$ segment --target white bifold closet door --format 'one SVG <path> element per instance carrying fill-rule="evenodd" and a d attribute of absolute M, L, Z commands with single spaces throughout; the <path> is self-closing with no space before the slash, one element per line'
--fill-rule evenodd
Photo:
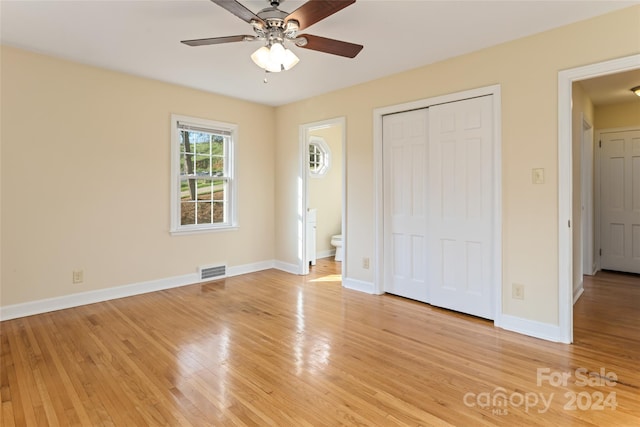
<path fill-rule="evenodd" d="M 384 230 L 384 254 L 385 290 L 390 293 L 429 303 L 427 277 L 427 197 L 426 190 L 428 181 L 427 172 L 427 134 L 428 116 L 427 109 L 411 111 L 384 116 L 383 120 Z"/>
<path fill-rule="evenodd" d="M 429 219 L 428 223 L 430 268 L 429 277 L 431 304 L 489 319 L 493 319 L 493 241 L 493 145 L 492 96 L 478 98 L 436 106 L 429 109 Z"/>
<path fill-rule="evenodd" d="M 486 318 L 493 319 L 493 234 L 493 137 L 492 96 L 476 98 L 429 107 L 425 109 L 389 115 L 383 118 L 384 252 L 385 291 L 450 309 Z"/>

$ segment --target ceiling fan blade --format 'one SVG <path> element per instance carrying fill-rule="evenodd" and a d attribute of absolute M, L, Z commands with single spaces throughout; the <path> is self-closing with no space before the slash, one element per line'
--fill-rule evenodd
<path fill-rule="evenodd" d="M 189 40 L 184 40 L 180 42 L 190 46 L 195 46 L 210 45 L 226 43 L 232 42 L 247 41 L 251 41 L 255 40 L 255 36 L 243 35 L 235 35 L 237 36 L 232 36 L 209 38 Z"/>
<path fill-rule="evenodd" d="M 299 22 L 299 29 L 302 30 L 337 12 L 354 3 L 357 0 L 310 0 L 301 6 L 286 17 L 284 21 L 295 20 Z"/>
<path fill-rule="evenodd" d="M 237 1 L 233 0 L 210 0 L 220 6 L 241 19 L 250 24 L 252 21 L 263 22 L 263 20 L 256 15 L 251 11 Z"/>
<path fill-rule="evenodd" d="M 338 40 L 307 34 L 302 34 L 297 37 L 307 39 L 307 44 L 295 44 L 299 47 L 318 51 L 350 58 L 354 58 L 363 49 L 362 45 L 355 44 Z"/>

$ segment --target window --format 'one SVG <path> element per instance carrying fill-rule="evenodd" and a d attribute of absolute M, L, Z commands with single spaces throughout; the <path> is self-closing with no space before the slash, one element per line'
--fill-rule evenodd
<path fill-rule="evenodd" d="M 318 177 L 324 175 L 328 172 L 330 164 L 330 151 L 328 146 L 323 138 L 315 136 L 311 136 L 309 139 L 309 175 Z"/>
<path fill-rule="evenodd" d="M 235 219 L 235 190 L 233 157 L 237 126 L 235 125 L 181 116 L 172 115 L 172 205 L 171 232 L 190 232 L 206 230 L 225 229 L 237 226 Z"/>

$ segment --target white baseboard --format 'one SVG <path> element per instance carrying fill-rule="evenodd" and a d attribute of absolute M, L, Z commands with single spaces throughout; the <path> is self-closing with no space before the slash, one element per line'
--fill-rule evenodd
<path fill-rule="evenodd" d="M 7 320 L 59 310 L 121 298 L 198 283 L 200 283 L 197 272 L 183 275 L 110 288 L 33 301 L 24 303 L 0 307 L 0 320 Z M 522 334 L 550 341 L 568 343 L 567 339 L 563 337 L 559 326 L 530 320 L 508 315 L 501 315 L 496 325 L 501 328 Z M 295 275 L 299 266 L 278 261 L 264 261 L 256 263 L 230 267 L 227 270 L 227 277 L 255 272 L 271 268 L 275 268 Z M 343 278 L 343 287 L 370 294 L 380 294 L 376 290 L 374 283 L 350 278 Z M 574 297 L 575 301 L 582 293 L 584 288 L 580 287 Z"/>
<path fill-rule="evenodd" d="M 318 259 L 334 257 L 335 255 L 335 248 L 334 250 L 330 250 L 320 251 L 316 253 L 316 258 Z"/>
<path fill-rule="evenodd" d="M 503 314 L 500 317 L 500 323 L 499 327 L 503 329 L 515 332 L 529 336 L 542 339 L 553 342 L 570 343 L 563 335 L 559 326 L 521 318 L 514 316 Z"/>
<path fill-rule="evenodd" d="M 573 296 L 573 304 L 575 304 L 584 292 L 583 282 L 579 284 L 578 288 L 574 289 Z"/>
<path fill-rule="evenodd" d="M 274 268 L 274 260 L 264 261 L 256 263 L 228 267 L 226 277 L 231 277 L 239 275 L 251 273 L 260 271 L 272 268 Z"/>
<path fill-rule="evenodd" d="M 0 307 L 0 320 L 7 320 L 69 308 L 152 292 L 193 284 L 202 282 L 196 272 L 179 276 L 154 280 L 116 287 L 73 294 L 12 305 Z M 227 277 L 250 273 L 267 269 L 274 267 L 274 261 L 265 261 L 257 263 L 228 267 L 227 272 Z"/>
<path fill-rule="evenodd" d="M 38 314 L 85 305 L 162 290 L 197 283 L 199 282 L 199 277 L 197 273 L 193 273 L 185 275 L 143 282 L 110 288 L 84 292 L 7 306 L 0 307 L 0 320 L 6 320 Z"/>
<path fill-rule="evenodd" d="M 295 264 L 288 263 L 281 261 L 275 260 L 270 268 L 274 268 L 291 274 L 300 275 L 299 265 Z M 316 253 L 316 259 L 319 259 L 333 257 L 335 254 L 335 250 L 333 251 L 324 251 Z"/>
<path fill-rule="evenodd" d="M 370 294 L 379 294 L 377 293 L 373 283 L 355 279 L 345 277 L 342 282 L 344 287 L 349 289 L 367 293 Z"/>
<path fill-rule="evenodd" d="M 286 263 L 285 262 L 277 260 L 273 262 L 273 268 L 292 274 L 299 275 L 300 273 L 298 265 L 294 264 Z"/>

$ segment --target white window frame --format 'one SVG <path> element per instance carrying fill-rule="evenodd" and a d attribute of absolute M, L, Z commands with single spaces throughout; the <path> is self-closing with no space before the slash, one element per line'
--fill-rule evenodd
<path fill-rule="evenodd" d="M 238 125 L 181 115 L 171 114 L 171 221 L 170 230 L 171 234 L 184 234 L 217 231 L 233 230 L 238 228 L 237 215 L 237 187 L 235 153 L 235 145 L 238 138 Z M 181 213 L 180 190 L 181 186 L 180 155 L 180 130 L 179 125 L 190 125 L 197 128 L 209 129 L 214 133 L 218 131 L 228 132 L 230 135 L 226 149 L 225 170 L 224 176 L 227 182 L 227 190 L 225 206 L 227 220 L 223 223 L 207 224 L 197 224 L 181 225 Z"/>
<path fill-rule="evenodd" d="M 310 136 L 308 142 L 308 148 L 312 146 L 316 146 L 322 153 L 323 162 L 317 170 L 312 170 L 311 163 L 309 149 L 307 149 L 307 168 L 310 176 L 313 177 L 318 178 L 322 177 L 326 175 L 330 169 L 331 165 L 331 151 L 324 138 L 317 136 Z"/>

